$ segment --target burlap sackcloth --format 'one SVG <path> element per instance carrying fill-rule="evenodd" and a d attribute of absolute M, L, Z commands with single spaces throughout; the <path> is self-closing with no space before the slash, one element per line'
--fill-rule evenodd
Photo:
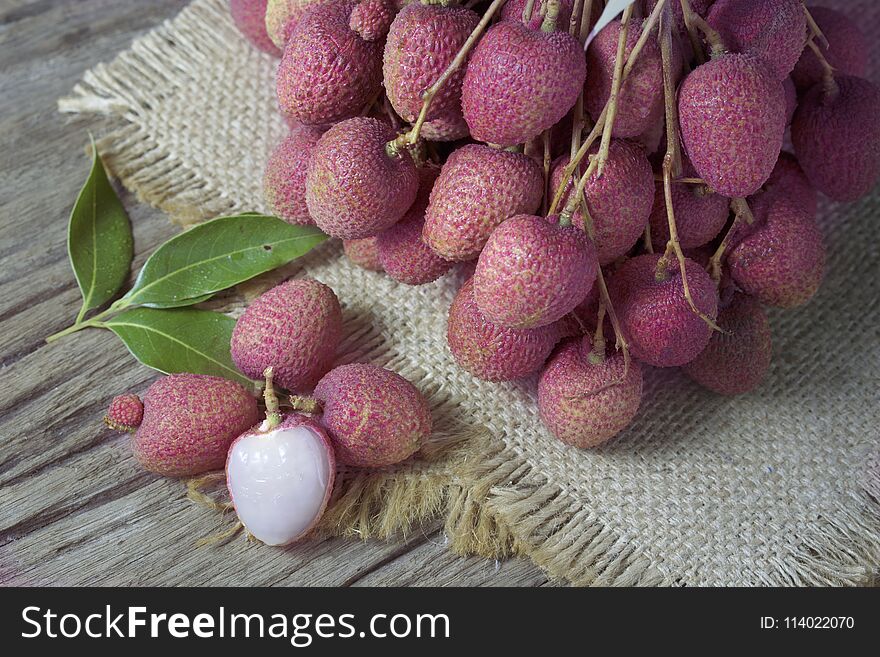
<path fill-rule="evenodd" d="M 371 360 L 396 369 L 430 395 L 438 432 L 419 458 L 385 473 L 345 472 L 323 529 L 337 533 L 389 537 L 410 531 L 419 523 L 443 513 L 451 548 L 498 558 L 512 554 L 527 555 L 552 575 L 578 584 L 758 585 L 850 584 L 868 582 L 880 565 L 878 367 L 880 363 L 877 222 L 878 194 L 850 206 L 823 204 L 819 211 L 828 243 L 828 275 L 820 293 L 807 307 L 789 312 L 771 312 L 775 357 L 767 382 L 755 393 L 732 399 L 711 395 L 672 369 L 648 371 L 642 408 L 633 426 L 605 448 L 582 452 L 554 440 L 540 424 L 535 403 L 535 380 L 504 384 L 481 383 L 457 368 L 445 344 L 446 311 L 462 278 L 454 275 L 430 285 L 410 287 L 350 265 L 336 244 L 328 244 L 273 278 L 302 270 L 333 287 L 345 307 L 348 331 L 341 360 Z M 273 97 L 275 60 L 254 50 L 235 30 L 223 0 L 197 0 L 177 16 L 138 40 L 112 63 L 89 70 L 70 96 L 59 102 L 62 111 L 105 116 L 111 127 L 98 144 L 115 174 L 142 199 L 184 224 L 233 211 L 265 210 L 260 186 L 264 160 L 286 131 Z M 880 73 L 874 26 L 880 26 L 880 7 L 867 0 L 841 4 L 871 36 L 871 72 Z M 218 302 L 237 309 L 269 282 L 263 279 Z"/>

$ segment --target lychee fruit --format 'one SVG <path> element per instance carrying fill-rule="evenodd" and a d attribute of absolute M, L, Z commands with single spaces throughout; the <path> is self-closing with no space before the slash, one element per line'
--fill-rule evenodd
<path fill-rule="evenodd" d="M 124 394 L 113 397 L 107 413 L 103 419 L 104 423 L 110 428 L 116 431 L 121 431 L 134 432 L 141 423 L 143 416 L 144 407 L 139 397 L 133 394 Z"/>
<path fill-rule="evenodd" d="M 430 409 L 425 399 L 415 386 L 395 372 L 370 364 L 357 363 L 336 367 L 324 376 L 315 388 L 314 395 L 323 408 L 320 422 L 326 429 L 332 441 L 338 458 L 346 464 L 367 467 L 384 467 L 405 460 L 417 451 L 431 432 L 432 424 Z"/>
<path fill-rule="evenodd" d="M 344 239 L 358 239 L 377 235 L 398 221 L 415 200 L 419 184 L 417 171 L 411 156 L 405 149 L 390 155 L 385 145 L 397 136 L 389 124 L 373 118 L 357 117 L 336 124 L 319 139 L 308 165 L 306 184 L 306 200 L 309 212 L 320 229 L 329 235 Z"/>
<path fill-rule="evenodd" d="M 819 83 L 813 86 L 801 100 L 792 122 L 791 137 L 799 163 L 812 185 L 834 201 L 854 201 L 868 194 L 880 178 L 880 105 L 880 89 L 866 79 L 836 74 L 832 84 Z"/>
<path fill-rule="evenodd" d="M 411 285 L 420 285 L 436 280 L 450 270 L 454 263 L 438 256 L 424 241 L 422 237 L 425 215 L 432 187 L 439 173 L 439 168 L 426 166 L 419 169 L 420 185 L 419 192 L 415 201 L 400 221 L 376 237 L 379 258 L 382 268 L 390 277 L 399 282 Z"/>
<path fill-rule="evenodd" d="M 673 258 L 664 271 L 658 272 L 659 254 L 645 254 L 629 260 L 613 273 L 608 281 L 609 295 L 613 302 L 621 329 L 629 344 L 632 355 L 644 363 L 658 367 L 680 366 L 694 359 L 708 344 L 713 329 L 693 311 L 685 297 L 679 262 Z M 685 269 L 692 299 L 697 309 L 713 321 L 717 314 L 718 296 L 713 281 L 698 263 L 685 258 Z"/>
<path fill-rule="evenodd" d="M 343 245 L 344 253 L 352 263 L 364 269 L 371 271 L 379 272 L 383 271 L 382 265 L 379 259 L 377 241 L 377 237 L 371 237 L 362 239 L 348 240 L 343 240 Z"/>
<path fill-rule="evenodd" d="M 793 79 L 789 76 L 783 80 L 783 86 L 785 101 L 785 109 L 786 125 L 790 125 L 792 119 L 797 106 L 797 93 Z"/>
<path fill-rule="evenodd" d="M 738 287 L 767 305 L 789 308 L 805 304 L 818 290 L 824 273 L 825 251 L 822 234 L 815 220 L 805 209 L 785 195 L 770 191 L 758 197 L 751 205 L 755 220 L 753 225 L 742 225 L 734 236 L 726 260 L 730 274 Z"/>
<path fill-rule="evenodd" d="M 567 340 L 554 355 L 541 373 L 538 384 L 538 407 L 543 424 L 562 442 L 580 448 L 596 447 L 617 435 L 631 423 L 637 413 L 642 396 L 643 378 L 640 363 L 633 361 L 626 366 L 622 352 L 608 352 L 600 363 L 590 358 L 593 347 L 590 336 Z"/>
<path fill-rule="evenodd" d="M 266 19 L 267 0 L 229 0 L 230 10 L 234 22 L 241 33 L 258 49 L 277 57 L 281 55 L 281 51 L 272 41 L 267 34 Z"/>
<path fill-rule="evenodd" d="M 723 332 L 714 332 L 706 348 L 693 360 L 682 367 L 683 371 L 696 382 L 720 394 L 727 395 L 743 394 L 758 387 L 765 377 L 770 365 L 772 351 L 770 326 L 766 314 L 757 300 L 745 294 L 736 294 L 731 302 L 718 313 L 717 323 Z"/>
<path fill-rule="evenodd" d="M 493 232 L 479 257 L 474 276 L 474 294 L 477 305 L 488 321 L 505 327 L 518 329 L 535 328 L 551 324 L 573 310 L 588 294 L 596 278 L 598 264 L 595 246 L 582 230 L 572 225 L 563 225 L 558 215 L 543 217 L 531 215 L 517 215 L 505 221 Z"/>
<path fill-rule="evenodd" d="M 302 16 L 310 7 L 330 2 L 335 0 L 267 0 L 265 14 L 265 28 L 269 38 L 279 51 L 283 51 L 290 36 Z"/>
<path fill-rule="evenodd" d="M 692 249 L 703 245 L 714 239 L 724 227 L 729 217 L 729 199 L 706 189 L 703 185 L 672 183 L 672 203 L 680 245 L 685 249 Z M 650 215 L 651 239 L 656 250 L 662 250 L 670 237 L 664 187 L 663 182 L 658 182 L 655 189 L 654 202 Z M 689 167 L 685 166 L 685 175 L 690 176 Z"/>
<path fill-rule="evenodd" d="M 566 32 L 554 28 L 555 22 L 549 13 L 538 30 L 513 21 L 501 21 L 489 29 L 472 52 L 462 85 L 462 106 L 464 117 L 474 139 L 504 146 L 511 146 L 526 142 L 557 123 L 575 104 L 584 82 L 586 63 L 580 43 Z"/>
<path fill-rule="evenodd" d="M 782 83 L 776 79 L 762 60 L 752 55 L 729 54 L 718 56 L 693 70 L 680 85 L 678 105 L 682 139 L 688 158 L 699 175 L 715 192 L 728 197 L 746 197 L 757 191 L 770 175 L 780 152 L 785 128 L 785 101 Z"/>
<path fill-rule="evenodd" d="M 486 319 L 477 307 L 473 291 L 473 279 L 469 279 L 459 290 L 449 309 L 447 328 L 447 339 L 450 350 L 458 365 L 477 378 L 489 381 L 505 381 L 521 378 L 540 370 L 560 337 L 557 323 L 529 329 L 512 329 L 496 325 Z"/>
<path fill-rule="evenodd" d="M 866 39 L 857 25 L 844 14 L 828 7 L 810 6 L 809 11 L 828 42 L 828 49 L 824 48 L 818 39 L 814 40 L 822 50 L 822 54 L 837 74 L 863 77 L 867 71 L 869 49 Z M 792 77 L 796 86 L 799 91 L 806 91 L 815 84 L 822 81 L 824 72 L 822 65 L 811 48 L 805 47 L 792 73 Z"/>
<path fill-rule="evenodd" d="M 384 48 L 383 71 L 386 94 L 394 110 L 407 122 L 415 123 L 423 104 L 423 94 L 445 71 L 480 20 L 479 16 L 469 8 L 457 6 L 426 5 L 415 3 L 405 7 L 394 19 Z M 426 118 L 431 125 L 423 129 L 422 135 L 427 139 L 447 141 L 460 138 L 468 133 L 461 111 L 461 85 L 465 70 L 462 66 L 445 83 L 434 97 Z"/>
<path fill-rule="evenodd" d="M 803 207 L 812 218 L 817 215 L 818 201 L 818 193 L 810 183 L 800 166 L 796 157 L 790 153 L 782 152 L 772 173 L 764 185 L 765 191 L 786 195 L 790 200 Z"/>
<path fill-rule="evenodd" d="M 292 127 L 286 138 L 277 146 L 268 159 L 264 173 L 263 183 L 264 199 L 272 212 L 289 223 L 303 225 L 314 225 L 314 221 L 309 214 L 305 198 L 307 167 L 313 151 L 323 131 L 316 128 L 305 126 Z"/>
<path fill-rule="evenodd" d="M 502 7 L 500 11 L 500 20 L 506 20 L 522 23 L 527 0 L 509 0 Z M 575 0 L 560 0 L 556 25 L 559 30 L 567 30 L 569 24 Z M 547 11 L 548 2 L 544 0 L 536 0 L 533 6 L 532 15 L 528 25 L 534 29 L 538 29 Z M 601 12 L 600 3 L 594 2 L 591 8 L 591 23 L 595 21 Z"/>
<path fill-rule="evenodd" d="M 450 155 L 433 187 L 425 217 L 423 239 L 437 254 L 448 260 L 461 261 L 477 257 L 494 229 L 506 219 L 517 214 L 531 214 L 539 208 L 543 194 L 543 176 L 541 168 L 533 159 L 522 154 L 478 144 L 469 144 L 458 149 Z"/>
<path fill-rule="evenodd" d="M 115 422 L 120 420 L 133 423 L 121 427 L 127 431 L 137 425 L 137 430 L 131 439 L 132 450 L 139 463 L 147 470 L 168 477 L 192 476 L 223 467 L 229 446 L 236 437 L 256 423 L 259 416 L 256 399 L 238 383 L 219 377 L 184 373 L 167 375 L 154 382 L 144 395 L 141 421 L 135 426 L 136 406 L 130 398 L 124 402 L 127 410 L 124 418 L 115 416 L 123 402 L 112 404 L 108 416 Z"/>
<path fill-rule="evenodd" d="M 243 374 L 255 379 L 260 378 L 267 367 L 273 367 L 276 383 L 291 391 L 306 391 L 329 370 L 335 356 L 335 351 L 342 337 L 342 311 L 336 296 L 328 286 L 311 279 L 291 279 L 269 290 L 250 303 L 235 325 L 231 340 L 231 353 L 234 363 Z"/>

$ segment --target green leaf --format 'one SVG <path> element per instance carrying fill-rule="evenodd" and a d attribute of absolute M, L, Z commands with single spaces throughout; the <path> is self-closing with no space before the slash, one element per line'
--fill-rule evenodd
<path fill-rule="evenodd" d="M 203 301 L 206 296 L 228 288 L 285 264 L 302 255 L 328 238 L 315 227 L 290 225 L 277 217 L 248 213 L 234 216 L 221 217 L 196 226 L 167 241 L 152 254 L 140 272 L 133 288 L 121 301 L 120 306 L 143 305 L 155 308 L 169 308 Z"/>
<path fill-rule="evenodd" d="M 83 305 L 79 315 L 80 320 L 88 310 L 99 307 L 113 298 L 125 282 L 129 274 L 133 255 L 133 241 L 130 221 L 123 206 L 110 183 L 95 144 L 92 139 L 93 159 L 91 171 L 72 209 L 68 226 L 68 253 L 75 276 L 83 297 Z"/>
<path fill-rule="evenodd" d="M 220 313 L 191 308 L 167 309 L 135 308 L 121 313 L 102 323 L 121 339 L 135 358 L 143 364 L 164 373 L 186 372 L 219 376 L 240 382 L 247 387 L 252 387 L 253 382 L 238 371 L 231 360 L 230 341 L 235 320 Z"/>

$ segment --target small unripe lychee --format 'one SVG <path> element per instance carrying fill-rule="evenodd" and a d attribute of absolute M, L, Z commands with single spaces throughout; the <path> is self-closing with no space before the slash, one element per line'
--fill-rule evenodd
<path fill-rule="evenodd" d="M 458 149 L 450 155 L 433 187 L 425 217 L 424 240 L 437 254 L 446 259 L 456 261 L 468 260 L 477 257 L 494 229 L 506 219 L 517 214 L 529 214 L 538 210 L 543 194 L 543 175 L 540 167 L 531 157 L 479 144 L 469 144 Z"/>
<path fill-rule="evenodd" d="M 631 423 L 637 412 L 641 401 L 643 380 L 641 368 L 638 362 L 632 361 L 626 369 L 622 352 L 608 352 L 600 363 L 591 361 L 592 342 L 589 336 L 567 340 L 552 358 L 542 372 L 538 384 L 538 406 L 542 421 L 558 439 L 567 444 L 582 448 L 596 447 L 617 435 Z"/>
<path fill-rule="evenodd" d="M 277 48 L 268 35 L 265 21 L 267 4 L 267 0 L 230 0 L 229 5 L 233 20 L 241 33 L 258 49 L 277 57 L 281 55 L 281 50 Z"/>
<path fill-rule="evenodd" d="M 759 386 L 764 379 L 769 368 L 772 353 L 770 328 L 766 314 L 757 300 L 745 294 L 736 294 L 731 302 L 719 312 L 717 322 L 723 332 L 714 332 L 706 348 L 693 360 L 682 367 L 683 371 L 696 382 L 720 394 L 735 395 L 747 392 Z"/>
<path fill-rule="evenodd" d="M 822 54 L 837 74 L 863 77 L 867 71 L 868 57 L 870 51 L 866 39 L 857 25 L 844 14 L 828 7 L 812 6 L 807 7 L 829 45 L 826 50 L 818 40 L 815 40 L 822 50 Z M 799 91 L 805 91 L 823 79 L 823 67 L 811 48 L 805 47 L 792 73 L 793 80 Z"/>
<path fill-rule="evenodd" d="M 136 458 L 145 469 L 169 477 L 192 476 L 223 467 L 229 446 L 236 437 L 256 423 L 259 415 L 256 399 L 237 383 L 219 377 L 190 374 L 172 374 L 159 379 L 151 385 L 143 399 L 143 418 L 131 441 L 132 449 Z"/>
<path fill-rule="evenodd" d="M 386 149 L 386 144 L 397 136 L 387 123 L 372 118 L 358 117 L 337 123 L 319 139 L 309 163 L 306 181 L 306 200 L 309 211 L 318 227 L 328 235 L 345 239 L 358 239 L 377 235 L 397 222 L 412 204 L 418 191 L 418 175 L 412 158 L 406 149 L 393 156 Z"/>
<path fill-rule="evenodd" d="M 343 240 L 343 248 L 345 254 L 351 262 L 360 267 L 370 271 L 381 272 L 383 269 L 379 257 L 376 237 L 371 237 L 362 239 L 348 240 Z"/>
<path fill-rule="evenodd" d="M 231 338 L 231 356 L 238 369 L 247 376 L 258 379 L 268 366 L 274 369 L 275 382 L 290 391 L 305 391 L 327 372 L 333 361 L 336 349 L 342 337 L 342 312 L 336 296 L 329 287 L 312 279 L 292 279 L 272 288 L 253 301 L 237 321 Z"/>
<path fill-rule="evenodd" d="M 144 408 L 143 404 L 138 396 L 133 394 L 123 394 L 113 398 L 106 414 L 103 420 L 108 427 L 116 431 L 124 431 L 131 432 L 135 431 L 142 421 Z"/>
<path fill-rule="evenodd" d="M 713 329 L 692 310 L 684 294 L 681 270 L 674 256 L 663 272 L 658 272 L 659 254 L 646 254 L 630 259 L 612 274 L 608 283 L 609 292 L 622 330 L 629 343 L 633 356 L 643 362 L 658 367 L 680 366 L 694 359 L 707 345 Z M 686 258 L 685 269 L 692 298 L 697 309 L 714 321 L 717 314 L 718 296 L 713 281 L 699 264 Z"/>
<path fill-rule="evenodd" d="M 303 126 L 291 128 L 289 135 L 277 146 L 268 159 L 264 173 L 263 183 L 264 199 L 272 212 L 289 223 L 303 225 L 314 225 L 314 221 L 309 214 L 305 198 L 307 167 L 313 151 L 323 131 L 319 129 Z"/>
<path fill-rule="evenodd" d="M 374 365 L 357 363 L 337 367 L 324 376 L 315 388 L 314 395 L 323 407 L 320 423 L 325 427 L 332 441 L 338 458 L 346 464 L 368 467 L 382 467 L 403 461 L 415 453 L 430 434 L 432 423 L 430 410 L 425 399 L 414 385 L 396 373 Z"/>
<path fill-rule="evenodd" d="M 518 215 L 505 221 L 493 232 L 479 257 L 474 276 L 474 294 L 478 307 L 487 320 L 505 327 L 521 329 L 544 326 L 555 322 L 574 309 L 587 295 L 594 283 L 598 269 L 596 249 L 584 231 L 572 225 L 560 225 L 558 215 L 543 217 L 529 215 Z"/>

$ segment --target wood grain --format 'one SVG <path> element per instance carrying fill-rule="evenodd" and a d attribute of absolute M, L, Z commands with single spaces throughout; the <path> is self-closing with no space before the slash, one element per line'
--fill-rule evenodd
<path fill-rule="evenodd" d="M 124 438 L 105 429 L 99 421 L 111 396 L 122 390 L 143 391 L 155 374 L 136 363 L 110 332 L 85 331 L 47 346 L 43 338 L 71 323 L 81 303 L 65 252 L 66 218 L 90 164 L 85 155 L 88 130 L 99 126 L 65 118 L 56 112 L 56 99 L 68 92 L 86 69 L 126 48 L 133 39 L 184 7 L 184 0 L 0 1 L 0 159 L 1 164 L 0 225 L 0 584 L 39 585 L 546 585 L 548 579 L 530 562 L 518 560 L 500 564 L 483 559 L 457 557 L 448 552 L 439 525 L 426 527 L 404 545 L 333 538 L 280 550 L 236 539 L 221 547 L 195 548 L 196 540 L 221 528 L 223 520 L 185 500 L 181 483 L 147 474 L 135 465 Z M 174 230 L 165 217 L 122 192 L 135 231 L 136 266 Z"/>

